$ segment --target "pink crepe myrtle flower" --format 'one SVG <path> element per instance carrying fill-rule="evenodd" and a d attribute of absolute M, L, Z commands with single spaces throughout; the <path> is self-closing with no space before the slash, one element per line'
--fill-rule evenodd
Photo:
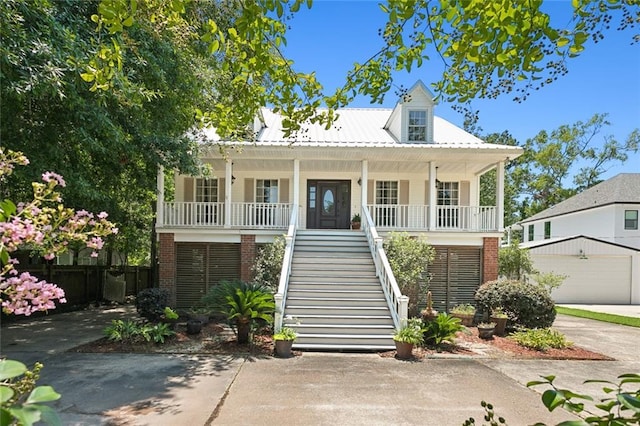
<path fill-rule="evenodd" d="M 62 187 L 63 187 L 67 186 L 62 176 L 56 173 L 52 172 L 46 172 L 42 174 L 42 180 L 47 183 L 54 182 Z"/>

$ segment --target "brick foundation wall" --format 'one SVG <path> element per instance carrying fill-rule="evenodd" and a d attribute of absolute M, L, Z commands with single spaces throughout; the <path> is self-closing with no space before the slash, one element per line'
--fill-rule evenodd
<path fill-rule="evenodd" d="M 485 237 L 483 240 L 483 273 L 482 282 L 492 281 L 498 279 L 498 260 L 499 238 L 491 237 Z"/>
<path fill-rule="evenodd" d="M 255 235 L 241 235 L 241 252 L 240 256 L 241 268 L 241 275 L 240 279 L 243 281 L 251 281 L 253 277 L 251 269 L 255 260 L 256 254 L 256 246 Z"/>
<path fill-rule="evenodd" d="M 159 287 L 169 290 L 170 295 L 169 300 L 170 306 L 175 307 L 176 305 L 176 253 L 173 233 L 161 233 L 159 236 Z"/>

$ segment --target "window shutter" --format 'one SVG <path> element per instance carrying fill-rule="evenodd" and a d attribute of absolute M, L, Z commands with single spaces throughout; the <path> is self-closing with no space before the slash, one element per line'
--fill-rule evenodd
<path fill-rule="evenodd" d="M 425 196 L 424 205 L 429 205 L 430 189 L 431 187 L 430 182 L 432 182 L 428 180 L 426 181 L 425 182 Z"/>
<path fill-rule="evenodd" d="M 469 206 L 470 204 L 470 182 L 468 181 L 461 181 L 460 183 L 459 196 L 459 205 L 464 206 Z"/>
<path fill-rule="evenodd" d="M 399 204 L 402 205 L 408 205 L 409 203 L 409 181 L 407 180 L 401 180 L 399 184 Z"/>
<path fill-rule="evenodd" d="M 279 191 L 279 202 L 281 203 L 288 204 L 289 202 L 289 179 L 280 179 L 279 184 L 278 193 Z"/>
<path fill-rule="evenodd" d="M 244 201 L 247 202 L 254 202 L 255 198 L 254 179 L 252 178 L 246 178 L 244 181 Z"/>
<path fill-rule="evenodd" d="M 374 180 L 368 180 L 367 183 L 367 204 L 369 205 L 373 205 L 374 203 L 374 195 L 375 193 Z"/>
<path fill-rule="evenodd" d="M 183 198 L 185 202 L 193 202 L 194 200 L 194 178 L 192 177 L 185 177 L 183 183 L 184 181 L 184 189 Z"/>
<path fill-rule="evenodd" d="M 218 199 L 214 201 L 219 202 L 223 202 L 225 201 L 226 189 L 226 179 L 221 177 L 218 181 Z"/>

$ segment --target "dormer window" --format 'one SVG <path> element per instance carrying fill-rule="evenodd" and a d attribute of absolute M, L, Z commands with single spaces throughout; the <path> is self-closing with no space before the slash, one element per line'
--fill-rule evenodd
<path fill-rule="evenodd" d="M 426 142 L 426 138 L 427 132 L 426 133 L 427 119 L 427 110 L 409 110 L 408 131 L 408 142 Z"/>

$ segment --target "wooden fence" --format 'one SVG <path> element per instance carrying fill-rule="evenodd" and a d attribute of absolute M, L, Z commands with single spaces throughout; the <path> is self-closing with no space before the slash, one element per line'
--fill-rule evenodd
<path fill-rule="evenodd" d="M 32 265 L 16 268 L 21 272 L 27 272 L 39 278 L 55 284 L 62 288 L 65 292 L 67 303 L 59 306 L 70 308 L 74 306 L 87 304 L 103 300 L 103 293 L 107 274 L 124 276 L 126 284 L 125 295 L 129 296 L 136 295 L 143 289 L 153 287 L 153 272 L 151 267 L 127 267 L 116 270 L 105 266 L 83 265 L 70 266 L 66 265 L 43 265 Z"/>

